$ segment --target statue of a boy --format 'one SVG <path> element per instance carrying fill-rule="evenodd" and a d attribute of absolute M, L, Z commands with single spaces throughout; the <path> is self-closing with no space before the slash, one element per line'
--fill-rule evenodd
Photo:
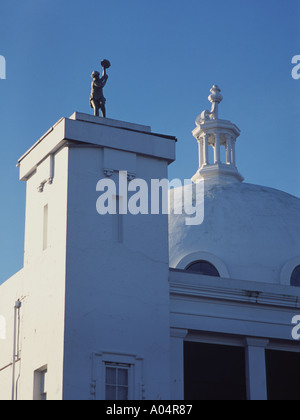
<path fill-rule="evenodd" d="M 108 77 L 106 73 L 106 69 L 110 67 L 110 64 L 108 60 L 102 60 L 101 64 L 103 68 L 103 73 L 101 79 L 99 71 L 94 71 L 91 76 L 93 79 L 91 87 L 90 104 L 94 111 L 94 115 L 98 117 L 99 115 L 100 108 L 102 113 L 103 118 L 106 118 L 106 110 L 105 106 L 106 100 L 103 94 L 103 89 L 107 81 Z"/>

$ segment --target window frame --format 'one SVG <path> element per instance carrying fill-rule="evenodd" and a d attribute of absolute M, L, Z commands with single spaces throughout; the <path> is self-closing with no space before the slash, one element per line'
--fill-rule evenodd
<path fill-rule="evenodd" d="M 38 401 L 46 401 L 47 399 L 47 388 L 46 386 L 47 380 L 46 376 L 48 372 L 48 369 L 47 365 L 44 366 L 34 371 L 34 383 L 33 396 L 33 400 Z"/>
<path fill-rule="evenodd" d="M 127 399 L 125 400 L 130 400 L 131 386 L 130 388 L 131 382 L 131 378 L 132 368 L 131 370 L 132 365 L 128 364 L 124 364 L 112 362 L 104 362 L 105 366 L 105 400 L 110 400 L 108 397 L 107 392 L 107 388 L 110 387 L 114 387 L 115 389 L 115 393 L 116 397 L 113 401 L 119 401 L 119 391 L 122 387 L 127 389 Z M 116 372 L 116 376 L 115 383 L 109 383 L 108 380 L 108 374 L 107 376 L 108 369 L 114 369 Z M 120 376 L 119 375 L 121 370 L 127 371 L 127 383 L 126 385 L 122 384 L 120 384 L 119 380 Z"/>
<path fill-rule="evenodd" d="M 206 261 L 215 266 L 215 267 L 219 273 L 221 278 L 228 278 L 230 277 L 229 272 L 224 262 L 219 258 L 213 254 L 212 254 L 208 252 L 200 251 L 198 252 L 191 253 L 180 259 L 177 263 L 173 264 L 172 263 L 172 268 L 180 269 L 181 270 L 185 270 L 185 268 L 194 262 L 199 261 L 201 260 Z"/>
<path fill-rule="evenodd" d="M 142 373 L 143 359 L 135 355 L 115 353 L 113 352 L 98 352 L 92 354 L 92 372 L 91 393 L 92 399 L 99 400 L 105 400 L 106 396 L 106 367 L 110 365 L 113 366 L 124 366 L 128 368 L 128 400 L 142 400 L 144 387 Z"/>

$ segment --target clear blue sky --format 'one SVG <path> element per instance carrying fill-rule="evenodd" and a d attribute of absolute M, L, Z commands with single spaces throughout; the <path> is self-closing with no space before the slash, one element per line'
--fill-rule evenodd
<path fill-rule="evenodd" d="M 231 120 L 243 131 L 237 145 L 237 165 L 247 182 L 274 187 L 300 197 L 300 82 L 291 78 L 292 56 L 300 54 L 300 0 L 111 0 L 19 0 L 11 1 L 3 0 L 1 4 L 0 23 L 0 55 L 5 56 L 7 63 L 7 80 L 0 80 L 0 128 L 1 150 L 0 182 L 1 194 L 0 219 L 0 283 L 22 268 L 25 212 L 25 184 L 18 181 L 18 172 L 16 165 L 18 158 L 62 116 L 68 117 L 75 111 L 90 113 L 89 96 L 92 70 L 100 68 L 100 58 L 108 58 L 112 64 L 106 89 L 108 117 L 152 126 L 153 131 L 177 136 L 177 160 L 170 168 L 170 178 L 190 178 L 197 170 L 197 145 L 191 134 L 196 116 L 211 105 L 206 101 L 211 85 L 218 84 L 221 88 L 224 99 L 220 107 L 220 117 Z"/>

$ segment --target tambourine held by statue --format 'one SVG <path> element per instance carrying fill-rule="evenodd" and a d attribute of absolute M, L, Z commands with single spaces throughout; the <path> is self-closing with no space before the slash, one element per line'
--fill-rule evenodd
<path fill-rule="evenodd" d="M 104 58 L 101 62 L 101 66 L 105 69 L 107 69 L 111 67 L 111 64 L 109 60 L 105 59 Z"/>

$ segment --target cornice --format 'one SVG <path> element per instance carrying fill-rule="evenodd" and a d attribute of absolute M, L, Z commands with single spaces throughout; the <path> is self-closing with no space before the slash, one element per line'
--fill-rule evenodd
<path fill-rule="evenodd" d="M 177 298 L 204 299 L 232 302 L 244 304 L 251 304 L 255 305 L 268 306 L 291 309 L 300 309 L 300 296 L 294 295 L 289 295 L 278 293 L 255 290 L 251 290 L 226 287 L 221 285 L 217 287 L 201 284 L 197 285 L 179 281 L 174 281 L 170 280 L 170 295 Z"/>

